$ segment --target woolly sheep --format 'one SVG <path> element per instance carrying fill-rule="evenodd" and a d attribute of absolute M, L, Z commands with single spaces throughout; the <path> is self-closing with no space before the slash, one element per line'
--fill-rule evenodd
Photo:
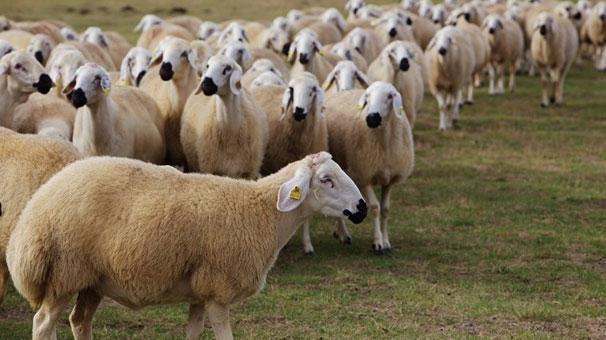
<path fill-rule="evenodd" d="M 374 28 L 383 41 L 390 42 L 400 40 L 411 41 L 415 41 L 411 26 L 413 23 L 411 17 L 407 16 L 404 18 L 395 13 L 387 12 L 378 19 L 373 21 Z"/>
<path fill-rule="evenodd" d="M 236 22 L 232 22 L 223 29 L 218 38 L 216 43 L 217 47 L 221 47 L 228 43 L 233 42 L 239 42 L 244 43 L 248 42 L 248 38 L 246 32 L 244 28 L 240 23 Z"/>
<path fill-rule="evenodd" d="M 346 91 L 356 89 L 366 89 L 370 84 L 369 80 L 365 74 L 360 70 L 356 66 L 353 62 L 345 60 L 339 62 L 328 76 L 323 86 L 328 95 L 337 92 Z"/>
<path fill-rule="evenodd" d="M 563 89 L 566 76 L 577 54 L 578 46 L 578 37 L 577 32 L 573 25 L 569 20 L 547 12 L 543 12 L 536 17 L 533 24 L 535 31 L 532 36 L 531 47 L 532 56 L 541 75 L 541 83 L 543 88 L 541 106 L 546 107 L 551 103 L 559 104 L 563 104 Z M 551 81 L 552 89 L 552 96 L 548 97 L 547 83 Z"/>
<path fill-rule="evenodd" d="M 0 172 L 3 176 L 0 176 L 0 208 L 1 212 L 0 229 L 0 303 L 3 298 L 8 287 L 9 274 L 5 259 L 6 247 L 10 236 L 17 222 L 18 217 L 33 193 L 54 174 L 66 165 L 78 159 L 79 155 L 76 149 L 68 142 L 46 138 L 40 136 L 19 134 L 7 129 L 0 127 Z"/>
<path fill-rule="evenodd" d="M 338 57 L 342 60 L 352 61 L 361 72 L 366 72 L 368 68 L 368 64 L 366 60 L 356 49 L 345 42 L 340 42 L 331 46 L 324 46 L 322 50 L 324 54 L 327 51 L 333 55 Z"/>
<path fill-rule="evenodd" d="M 60 314 L 75 293 L 79 295 L 70 318 L 73 335 L 78 339 L 91 337 L 94 312 L 105 295 L 130 308 L 161 304 L 183 302 L 190 303 L 187 339 L 199 339 L 206 313 L 217 339 L 233 339 L 229 318 L 229 306 L 255 294 L 263 288 L 267 275 L 278 255 L 301 223 L 318 213 L 333 217 L 346 217 L 359 224 L 367 214 L 366 205 L 354 183 L 326 153 L 309 156 L 284 168 L 278 173 L 255 182 L 195 174 L 183 174 L 171 168 L 160 167 L 134 160 L 111 158 L 91 158 L 68 166 L 39 190 L 27 206 L 8 244 L 7 263 L 17 289 L 38 311 L 33 320 L 33 338 L 51 338 L 55 336 L 56 323 Z M 64 223 L 48 223 L 56 213 L 66 217 Z M 124 186 L 133 188 L 125 195 Z M 224 213 L 229 205 L 231 213 Z"/>
<path fill-rule="evenodd" d="M 111 57 L 113 64 L 117 66 L 121 64 L 122 60 L 131 48 L 131 46 L 125 39 L 115 32 L 104 32 L 98 27 L 88 27 L 81 37 L 81 41 L 95 44 L 101 47 L 107 51 Z"/>
<path fill-rule="evenodd" d="M 402 108 L 402 101 L 398 92 L 391 84 L 383 82 L 375 82 L 367 89 L 341 92 L 328 97 L 325 104 L 329 139 L 329 149 L 335 159 L 347 172 L 361 190 L 369 205 L 369 209 L 373 219 L 374 233 L 373 249 L 378 255 L 391 249 L 387 223 L 390 207 L 390 196 L 393 186 L 406 180 L 410 175 L 414 167 L 414 147 L 411 127 Z M 336 236 L 343 242 L 348 242 L 350 238 L 343 219 L 338 220 Z M 374 192 L 373 186 L 379 186 L 383 189 L 380 203 Z"/>
<path fill-rule="evenodd" d="M 16 50 L 22 50 L 26 49 L 34 35 L 28 32 L 20 30 L 10 29 L 12 30 L 2 31 L 0 33 L 0 39 L 4 40 L 8 42 L 13 46 L 14 46 Z"/>
<path fill-rule="evenodd" d="M 60 44 L 52 51 L 47 63 L 47 68 L 49 71 L 49 75 L 54 83 L 56 84 L 54 95 L 59 97 L 63 97 L 62 90 L 73 77 L 78 68 L 89 62 L 89 61 L 80 50 L 68 45 Z"/>
<path fill-rule="evenodd" d="M 325 79 L 335 65 L 331 61 L 319 53 L 322 47 L 315 34 L 310 31 L 305 30 L 296 35 L 289 52 L 289 62 L 293 63 L 293 66 L 291 70 L 291 79 L 301 72 L 308 72 L 312 74 L 321 81 Z"/>
<path fill-rule="evenodd" d="M 423 51 L 413 42 L 398 41 L 388 44 L 379 56 L 369 67 L 368 76 L 371 81 L 383 81 L 393 84 L 402 97 L 404 110 L 406 112 L 409 123 L 413 128 L 415 123 L 417 114 L 421 107 L 424 94 L 424 67 L 422 55 Z"/>
<path fill-rule="evenodd" d="M 258 75 L 250 84 L 247 89 L 251 90 L 255 88 L 272 85 L 277 86 L 285 86 L 286 84 L 283 78 L 282 78 L 275 73 L 270 71 L 266 71 Z"/>
<path fill-rule="evenodd" d="M 30 96 L 26 102 L 16 107 L 13 114 L 13 119 L 11 129 L 20 133 L 35 134 L 43 136 L 59 138 L 67 141 L 71 141 L 72 137 L 74 121 L 77 110 L 64 99 L 49 95 L 43 95 L 36 92 Z"/>
<path fill-rule="evenodd" d="M 443 4 L 439 4 L 434 6 L 431 8 L 431 19 L 433 23 L 440 26 L 444 26 L 449 13 L 445 6 Z"/>
<path fill-rule="evenodd" d="M 249 89 L 253 81 L 263 73 L 272 73 L 280 79 L 283 79 L 283 75 L 275 66 L 271 60 L 267 59 L 259 59 L 254 62 L 250 68 L 242 77 L 242 87 Z"/>
<path fill-rule="evenodd" d="M 372 30 L 365 29 L 357 27 L 350 32 L 343 40 L 360 52 L 365 59 L 369 64 L 373 62 L 380 53 L 383 48 L 385 47 L 386 43 L 379 35 Z"/>
<path fill-rule="evenodd" d="M 349 15 L 348 17 L 348 21 L 352 21 L 356 19 L 357 19 L 357 17 L 358 11 L 366 5 L 364 0 L 347 0 L 345 7 L 345 8 Z"/>
<path fill-rule="evenodd" d="M 11 52 L 15 51 L 15 49 L 8 41 L 0 39 L 0 58 Z"/>
<path fill-rule="evenodd" d="M 504 18 L 495 14 L 491 14 L 484 19 L 483 26 L 483 31 L 490 44 L 491 50 L 490 66 L 489 71 L 490 76 L 489 93 L 491 95 L 504 93 L 504 68 L 508 65 L 509 75 L 509 91 L 513 91 L 515 84 L 515 77 L 517 62 L 523 57 L 524 51 L 524 40 L 523 33 L 519 25 L 513 20 Z M 497 88 L 495 91 L 495 80 L 497 80 Z"/>
<path fill-rule="evenodd" d="M 277 53 L 287 55 L 290 47 L 289 39 L 289 35 L 287 31 L 274 27 L 269 27 L 255 37 L 251 39 L 250 46 L 260 48 L 268 49 Z"/>
<path fill-rule="evenodd" d="M 72 29 L 69 27 L 63 27 L 60 31 L 64 39 L 67 40 L 75 41 L 80 40 L 80 38 L 78 34 Z"/>
<path fill-rule="evenodd" d="M 141 47 L 133 47 L 126 55 L 121 64 L 120 73 L 120 84 L 126 86 L 139 86 L 141 81 L 149 69 L 152 57 L 149 51 Z"/>
<path fill-rule="evenodd" d="M 186 29 L 178 25 L 162 22 L 161 24 L 154 25 L 143 31 L 138 40 L 136 46 L 142 47 L 152 51 L 154 51 L 162 40 L 168 37 L 179 38 L 188 42 L 194 40 L 195 36 Z"/>
<path fill-rule="evenodd" d="M 133 87 L 117 87 L 112 89 L 109 74 L 99 65 L 89 63 L 78 69 L 72 81 L 67 85 L 63 91 L 77 110 L 74 124 L 73 143 L 83 156 L 108 155 L 135 158 L 149 162 L 160 163 L 164 160 L 165 152 L 162 119 L 158 108 L 151 97 Z"/>
<path fill-rule="evenodd" d="M 83 54 L 88 61 L 98 64 L 108 71 L 117 71 L 117 68 L 113 61 L 111 56 L 106 49 L 94 43 L 87 42 L 68 41 L 58 44 L 56 48 L 60 46 L 69 46 L 78 50 Z"/>
<path fill-rule="evenodd" d="M 26 50 L 33 55 L 40 64 L 45 65 L 54 47 L 53 43 L 49 37 L 43 34 L 36 34 L 30 41 L 28 46 Z"/>
<path fill-rule="evenodd" d="M 258 177 L 267 141 L 267 122 L 264 113 L 246 89 L 242 89 L 241 83 L 242 69 L 233 59 L 220 55 L 211 58 L 199 87 L 188 99 L 183 112 L 181 130 L 181 142 L 188 166 L 188 170 L 192 171 L 232 177 L 254 179 Z M 203 91 L 203 95 L 198 94 Z"/>

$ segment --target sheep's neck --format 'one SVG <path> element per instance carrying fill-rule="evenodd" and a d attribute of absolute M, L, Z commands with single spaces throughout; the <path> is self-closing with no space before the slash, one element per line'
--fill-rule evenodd
<path fill-rule="evenodd" d="M 8 75 L 3 75 L 5 76 L 0 76 L 0 103 L 3 103 L 0 106 L 0 126 L 11 128 L 12 126 L 13 113 L 16 106 L 26 101 L 29 95 L 29 93 L 20 92 L 16 84 L 10 84 Z"/>
<path fill-rule="evenodd" d="M 110 98 L 106 97 L 98 102 L 88 106 L 88 110 L 79 110 L 78 114 L 82 124 L 81 136 L 83 137 L 78 148 L 83 153 L 90 156 L 97 155 L 112 155 L 112 143 L 111 139 L 113 132 L 113 122 L 112 109 L 114 105 Z M 84 150 L 88 148 L 91 150 Z"/>
<path fill-rule="evenodd" d="M 193 67 L 189 65 L 183 73 L 175 74 L 172 81 L 176 89 L 176 97 L 178 101 L 177 107 L 179 112 L 182 111 L 186 101 L 198 82 L 197 75 Z"/>
<path fill-rule="evenodd" d="M 219 96 L 216 101 L 216 112 L 218 121 L 222 123 L 221 126 L 225 129 L 233 131 L 239 130 L 242 123 L 243 119 L 241 111 L 241 95 L 236 95 L 230 92 L 227 94 Z"/>

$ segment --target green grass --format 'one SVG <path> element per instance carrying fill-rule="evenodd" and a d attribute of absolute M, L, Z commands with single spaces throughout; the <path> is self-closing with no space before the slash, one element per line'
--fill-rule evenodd
<path fill-rule="evenodd" d="M 372 233 L 369 221 L 351 228 L 355 244 L 347 247 L 339 244 L 331 237 L 333 221 L 316 218 L 312 227 L 316 256 L 302 255 L 299 236 L 283 251 L 269 276 L 267 287 L 257 296 L 233 307 L 232 322 L 236 337 L 253 339 L 302 338 L 467 338 L 471 337 L 558 338 L 597 338 L 606 336 L 606 137 L 606 78 L 586 66 L 573 68 L 566 86 L 566 105 L 548 109 L 539 108 L 540 91 L 538 78 L 520 77 L 516 92 L 502 97 L 489 97 L 484 87 L 477 92 L 476 105 L 463 109 L 461 130 L 439 133 L 435 101 L 428 95 L 415 131 L 417 162 L 415 174 L 393 194 L 391 229 L 393 252 L 380 258 L 371 254 Z M 94 334 L 97 339 L 183 338 L 187 306 L 159 306 L 132 312 L 107 300 L 95 316 Z M 33 1 L 0 2 L 0 13 L 28 18 L 53 17 L 68 19 L 80 28 L 88 24 L 97 24 L 128 33 L 141 13 L 124 17 L 95 14 L 83 17 L 63 13 L 66 6 L 49 1 L 32 11 L 16 8 Z M 234 1 L 223 1 L 225 8 L 205 14 L 203 7 L 218 1 L 183 1 L 193 14 L 218 19 L 238 16 L 265 19 L 284 12 L 286 7 L 316 5 L 310 1 L 266 1 L 249 10 Z M 4 304 L 0 305 L 0 339 L 29 338 L 32 312 L 12 288 Z M 170 8 L 157 2 L 131 1 L 136 8 Z M 59 328 L 60 339 L 70 337 L 66 311 Z M 112 13 L 117 13 L 118 1 L 103 1 Z M 77 9 L 86 1 L 75 1 Z M 212 337 L 209 329 L 204 336 Z"/>

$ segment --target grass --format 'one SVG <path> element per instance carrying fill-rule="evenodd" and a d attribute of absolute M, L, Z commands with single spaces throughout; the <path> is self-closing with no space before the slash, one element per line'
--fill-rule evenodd
<path fill-rule="evenodd" d="M 333 221 L 316 218 L 312 227 L 316 256 L 303 256 L 298 235 L 282 253 L 261 294 L 233 308 L 232 323 L 236 337 L 253 339 L 304 338 L 465 338 L 476 337 L 553 338 L 601 338 L 606 334 L 606 112 L 606 78 L 587 66 L 574 66 L 566 86 L 566 105 L 542 110 L 539 106 L 539 80 L 521 76 L 515 94 L 489 98 L 484 87 L 478 91 L 475 106 L 466 107 L 462 113 L 462 130 L 438 133 L 435 101 L 428 94 L 415 131 L 418 164 L 412 177 L 393 194 L 391 228 L 393 253 L 379 258 L 371 254 L 372 233 L 369 221 L 352 228 L 353 246 L 342 246 L 331 238 Z M 107 300 L 95 316 L 94 334 L 97 339 L 184 338 L 186 305 L 160 306 L 133 312 Z M 119 1 L 109 0 L 102 2 L 112 15 L 100 15 L 97 10 L 86 17 L 64 12 L 67 7 L 81 8 L 87 1 L 45 2 L 35 9 L 25 9 L 33 0 L 0 3 L 0 13 L 23 18 L 52 17 L 63 18 L 80 28 L 91 23 L 128 33 L 141 13 L 117 17 Z M 329 5 L 331 1 L 265 1 L 248 9 L 235 0 L 223 0 L 224 8 L 214 10 L 216 1 L 182 1 L 195 14 L 216 19 L 239 16 L 265 19 L 286 11 L 285 6 Z M 30 337 L 32 311 L 12 288 L 0 309 L 0 339 L 17 339 Z M 158 2 L 130 1 L 137 9 L 171 8 Z M 66 311 L 59 328 L 60 339 L 70 337 Z M 205 13 L 204 5 L 213 10 Z"/>

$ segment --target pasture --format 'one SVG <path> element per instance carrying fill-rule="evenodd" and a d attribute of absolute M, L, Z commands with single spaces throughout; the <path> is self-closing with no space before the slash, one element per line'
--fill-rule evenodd
<path fill-rule="evenodd" d="M 416 163 L 414 174 L 392 194 L 391 236 L 393 251 L 381 257 L 372 254 L 372 229 L 369 220 L 351 228 L 353 245 L 343 246 L 332 238 L 334 220 L 315 218 L 311 228 L 316 255 L 304 256 L 299 235 L 283 250 L 274 269 L 270 272 L 266 288 L 257 296 L 232 308 L 233 331 L 236 338 L 261 339 L 292 338 L 296 339 L 461 338 L 469 337 L 532 338 L 602 338 L 606 334 L 606 79 L 587 63 L 573 66 L 566 85 L 564 106 L 541 109 L 539 79 L 521 75 L 515 93 L 491 98 L 485 86 L 478 90 L 474 106 L 466 106 L 461 113 L 460 129 L 439 133 L 436 102 L 428 92 L 415 129 Z M 179 7 L 187 8 L 189 13 L 211 21 L 238 18 L 266 20 L 298 7 L 321 6 L 343 7 L 343 1 L 248 1 L 235 0 L 183 1 L 171 5 L 161 1 L 59 1 L 0 1 L 0 14 L 19 20 L 50 18 L 65 20 L 79 30 L 91 25 L 118 31 L 134 42 L 133 26 L 144 13 L 152 12 L 166 17 Z M 131 339 L 184 338 L 187 306 L 161 306 L 132 311 L 106 299 L 97 313 L 93 329 L 96 339 Z M 0 305 L 0 339 L 21 339 L 30 337 L 32 310 L 12 287 L 4 303 Z M 59 338 L 71 338 L 66 309 L 59 327 Z M 209 330 L 204 333 L 205 339 L 213 336 Z M 134 10 L 122 8 L 128 3 Z"/>

